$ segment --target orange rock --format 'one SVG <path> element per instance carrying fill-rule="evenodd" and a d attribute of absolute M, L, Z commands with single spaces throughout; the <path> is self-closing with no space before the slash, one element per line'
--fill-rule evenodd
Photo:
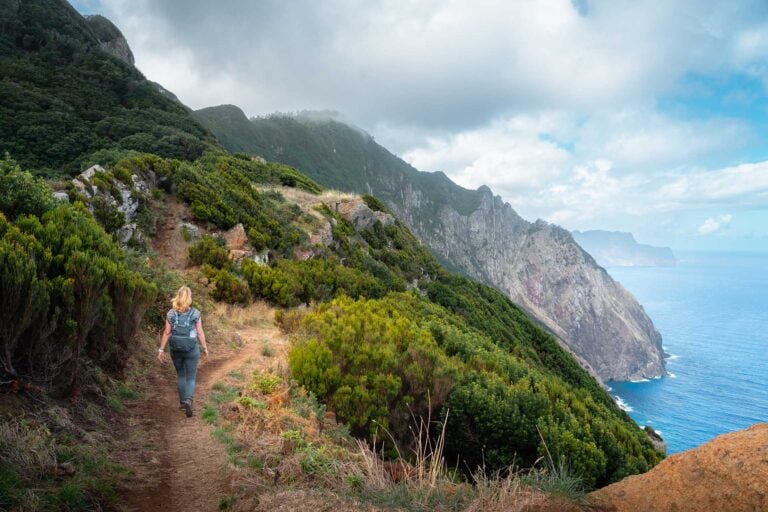
<path fill-rule="evenodd" d="M 590 495 L 596 503 L 612 506 L 619 512 L 686 511 L 768 511 L 768 424 L 757 424 L 745 430 L 722 435 L 697 448 L 671 456 L 647 473 L 630 477 L 594 492 Z"/>
<path fill-rule="evenodd" d="M 232 249 L 234 250 L 230 250 L 228 255 L 230 260 L 237 261 L 238 261 L 244 257 L 249 254 L 248 251 L 242 250 L 236 250 Z"/>
<path fill-rule="evenodd" d="M 233 250 L 246 250 L 248 243 L 248 239 L 245 231 L 243 225 L 240 223 L 235 226 L 223 234 L 228 249 Z"/>

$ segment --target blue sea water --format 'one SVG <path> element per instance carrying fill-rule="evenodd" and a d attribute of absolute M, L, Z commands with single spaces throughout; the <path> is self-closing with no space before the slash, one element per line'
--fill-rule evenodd
<path fill-rule="evenodd" d="M 727 253 L 680 253 L 677 267 L 608 268 L 609 273 L 636 296 L 662 335 L 664 350 L 672 356 L 667 361 L 668 377 L 635 383 L 610 383 L 613 393 L 641 426 L 650 425 L 668 442 L 668 454 L 696 447 L 720 434 L 745 428 L 754 423 L 768 421 L 768 254 Z"/>

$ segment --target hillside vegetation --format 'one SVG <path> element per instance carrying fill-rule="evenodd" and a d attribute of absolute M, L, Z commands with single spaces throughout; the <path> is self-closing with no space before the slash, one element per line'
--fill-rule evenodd
<path fill-rule="evenodd" d="M 271 261 L 267 267 L 248 260 L 236 265 L 228 258 L 226 248 L 214 237 L 203 236 L 189 251 L 212 281 L 214 298 L 243 305 L 259 297 L 286 308 L 305 302 L 315 306 L 307 312 L 287 310 L 279 319 L 295 340 L 289 358 L 293 378 L 337 414 L 355 435 L 407 453 L 415 441 L 410 426 L 414 417 L 436 417 L 445 422 L 445 450 L 449 460 L 459 461 L 459 469 L 495 471 L 513 464 L 527 468 L 544 456 L 560 461 L 589 486 L 599 486 L 648 469 L 661 459 L 641 430 L 558 344 L 496 290 L 445 271 L 398 220 L 359 229 L 331 207 L 320 204 L 309 212 L 283 198 L 278 188 L 288 184 L 316 194 L 321 188 L 291 168 L 233 156 L 209 155 L 191 163 L 158 159 L 154 156 L 137 157 L 118 163 L 110 173 L 127 168 L 137 172 L 148 165 L 167 178 L 170 190 L 189 205 L 197 222 L 213 231 L 242 223 L 253 246 L 269 251 Z M 7 159 L 3 165 L 3 183 L 24 185 L 3 187 L 2 289 L 19 291 L 15 295 L 4 294 L 3 313 L 14 330 L 3 336 L 5 378 L 73 391 L 85 368 L 119 369 L 126 345 L 159 287 L 166 298 L 174 285 L 161 281 L 152 285 L 153 271 L 144 270 L 145 278 L 128 269 L 123 253 L 95 222 L 82 203 L 55 205 L 45 185 Z M 310 245 L 308 235 L 325 224 L 333 226 L 330 245 Z M 55 356 L 59 374 L 42 373 L 33 364 Z M 381 210 L 381 203 L 370 196 L 360 207 Z M 312 255 L 309 259 L 294 259 L 303 250 Z M 76 300 L 67 302 L 69 289 Z"/>
<path fill-rule="evenodd" d="M 303 303 L 318 304 L 311 312 L 284 321 L 294 333 L 295 343 L 289 358 L 295 379 L 324 402 L 360 436 L 373 440 L 392 436 L 397 444 L 408 447 L 410 415 L 441 417 L 447 421 L 446 451 L 472 470 L 483 464 L 490 471 L 516 463 L 528 467 L 547 454 L 557 460 L 562 459 L 591 486 L 601 485 L 649 468 L 661 458 L 638 427 L 556 341 L 496 290 L 447 272 L 398 220 L 386 226 L 378 221 L 361 230 L 329 206 L 315 208 L 332 226 L 333 242 L 328 246 L 309 246 L 302 229 L 318 229 L 318 223 L 275 193 L 255 185 L 264 184 L 263 164 L 243 158 L 219 156 L 181 165 L 171 178 L 181 198 L 189 202 L 197 219 L 225 229 L 239 219 L 256 246 L 271 248 L 272 259 L 269 267 L 245 260 L 240 266 L 216 255 L 217 245 L 205 238 L 194 247 L 220 298 L 243 303 L 250 296 L 263 298 L 285 308 Z M 234 199 L 232 187 L 214 186 L 208 187 L 207 205 L 217 205 L 213 211 L 195 210 L 194 199 L 183 192 L 191 181 L 222 180 L 224 176 L 257 201 L 271 198 L 275 203 L 262 211 L 268 219 L 251 218 L 243 208 L 252 200 Z M 366 198 L 368 209 L 383 209 L 377 199 Z M 292 259 L 299 249 L 313 255 L 308 259 Z M 296 182 L 308 190 L 318 190 L 306 180 Z"/>
<path fill-rule="evenodd" d="M 399 203 L 401 199 L 393 189 L 404 189 L 410 186 L 423 192 L 434 205 L 450 204 L 462 214 L 468 214 L 477 209 L 482 195 L 477 191 L 464 189 L 455 184 L 441 172 L 420 172 L 383 148 L 369 135 L 331 117 L 314 115 L 307 113 L 295 115 L 274 115 L 248 119 L 240 109 L 229 104 L 195 111 L 194 116 L 215 135 L 229 151 L 257 154 L 271 161 L 281 162 L 294 167 L 327 187 L 358 193 L 371 193 L 382 200 Z"/>
<path fill-rule="evenodd" d="M 90 24 L 64 0 L 35 0 L 31 1 L 9 1 L 0 3 L 0 97 L 0 155 L 7 151 L 27 170 L 48 176 L 75 174 L 91 163 L 115 163 L 115 152 L 130 150 L 156 153 L 161 156 L 192 160 L 218 145 L 209 132 L 193 119 L 188 109 L 179 103 L 166 97 L 134 67 L 110 55 L 99 46 L 97 35 L 115 37 L 94 32 L 98 25 Z"/>
<path fill-rule="evenodd" d="M 95 220 L 83 204 L 55 204 L 49 188 L 7 158 L 0 163 L 0 287 L 3 291 L 0 303 L 0 382 L 14 385 L 23 380 L 75 395 L 84 361 L 90 361 L 108 370 L 119 369 L 125 362 L 130 341 L 137 330 L 144 312 L 156 295 L 156 286 L 129 268 L 125 254 Z"/>

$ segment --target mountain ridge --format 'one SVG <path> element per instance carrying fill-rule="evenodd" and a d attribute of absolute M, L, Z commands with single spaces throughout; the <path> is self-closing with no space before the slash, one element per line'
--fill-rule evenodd
<path fill-rule="evenodd" d="M 650 378 L 665 374 L 661 337 L 637 301 L 584 251 L 575 242 L 569 232 L 540 220 L 531 224 L 519 216 L 512 207 L 486 187 L 470 191 L 453 183 L 445 174 L 418 171 L 376 143 L 371 136 L 337 121 L 308 121 L 289 115 L 247 119 L 240 109 L 229 105 L 195 111 L 196 117 L 220 138 L 225 147 L 234 136 L 239 138 L 238 150 L 257 154 L 295 167 L 325 186 L 360 193 L 370 193 L 383 200 L 445 264 L 501 290 L 551 331 L 604 381 Z M 245 130 L 233 135 L 229 130 L 241 125 Z"/>
<path fill-rule="evenodd" d="M 633 234 L 628 232 L 597 230 L 577 231 L 571 233 L 578 244 L 592 255 L 602 267 L 621 266 L 674 266 L 677 262 L 673 252 L 669 247 L 660 247 L 638 243 L 635 239 Z"/>

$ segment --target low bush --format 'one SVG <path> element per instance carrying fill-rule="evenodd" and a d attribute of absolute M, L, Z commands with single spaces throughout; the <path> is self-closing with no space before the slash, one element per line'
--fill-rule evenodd
<path fill-rule="evenodd" d="M 250 302 L 251 294 L 248 285 L 227 269 L 223 267 L 216 275 L 213 279 L 214 288 L 212 294 L 213 298 L 217 300 L 232 304 L 239 304 L 246 305 Z"/>
<path fill-rule="evenodd" d="M 216 269 L 220 269 L 228 267 L 230 262 L 227 249 L 223 240 L 214 238 L 209 235 L 203 235 L 198 242 L 189 248 L 189 257 L 191 262 L 196 265 L 210 265 Z"/>
<path fill-rule="evenodd" d="M 533 363 L 537 354 L 524 351 L 519 355 L 466 324 L 463 319 L 413 294 L 395 293 L 377 300 L 338 298 L 304 315 L 296 332 L 288 360 L 295 379 L 313 393 L 351 427 L 354 434 L 371 439 L 391 436 L 402 447 L 414 442 L 409 427 L 412 419 L 437 414 L 446 425 L 445 452 L 449 460 L 459 460 L 466 469 L 502 470 L 513 463 L 530 468 L 544 455 L 567 462 L 569 469 L 582 478 L 586 486 L 603 485 L 652 466 L 661 458 L 633 422 L 614 405 L 594 399 L 589 389 L 571 386 L 554 370 Z"/>

